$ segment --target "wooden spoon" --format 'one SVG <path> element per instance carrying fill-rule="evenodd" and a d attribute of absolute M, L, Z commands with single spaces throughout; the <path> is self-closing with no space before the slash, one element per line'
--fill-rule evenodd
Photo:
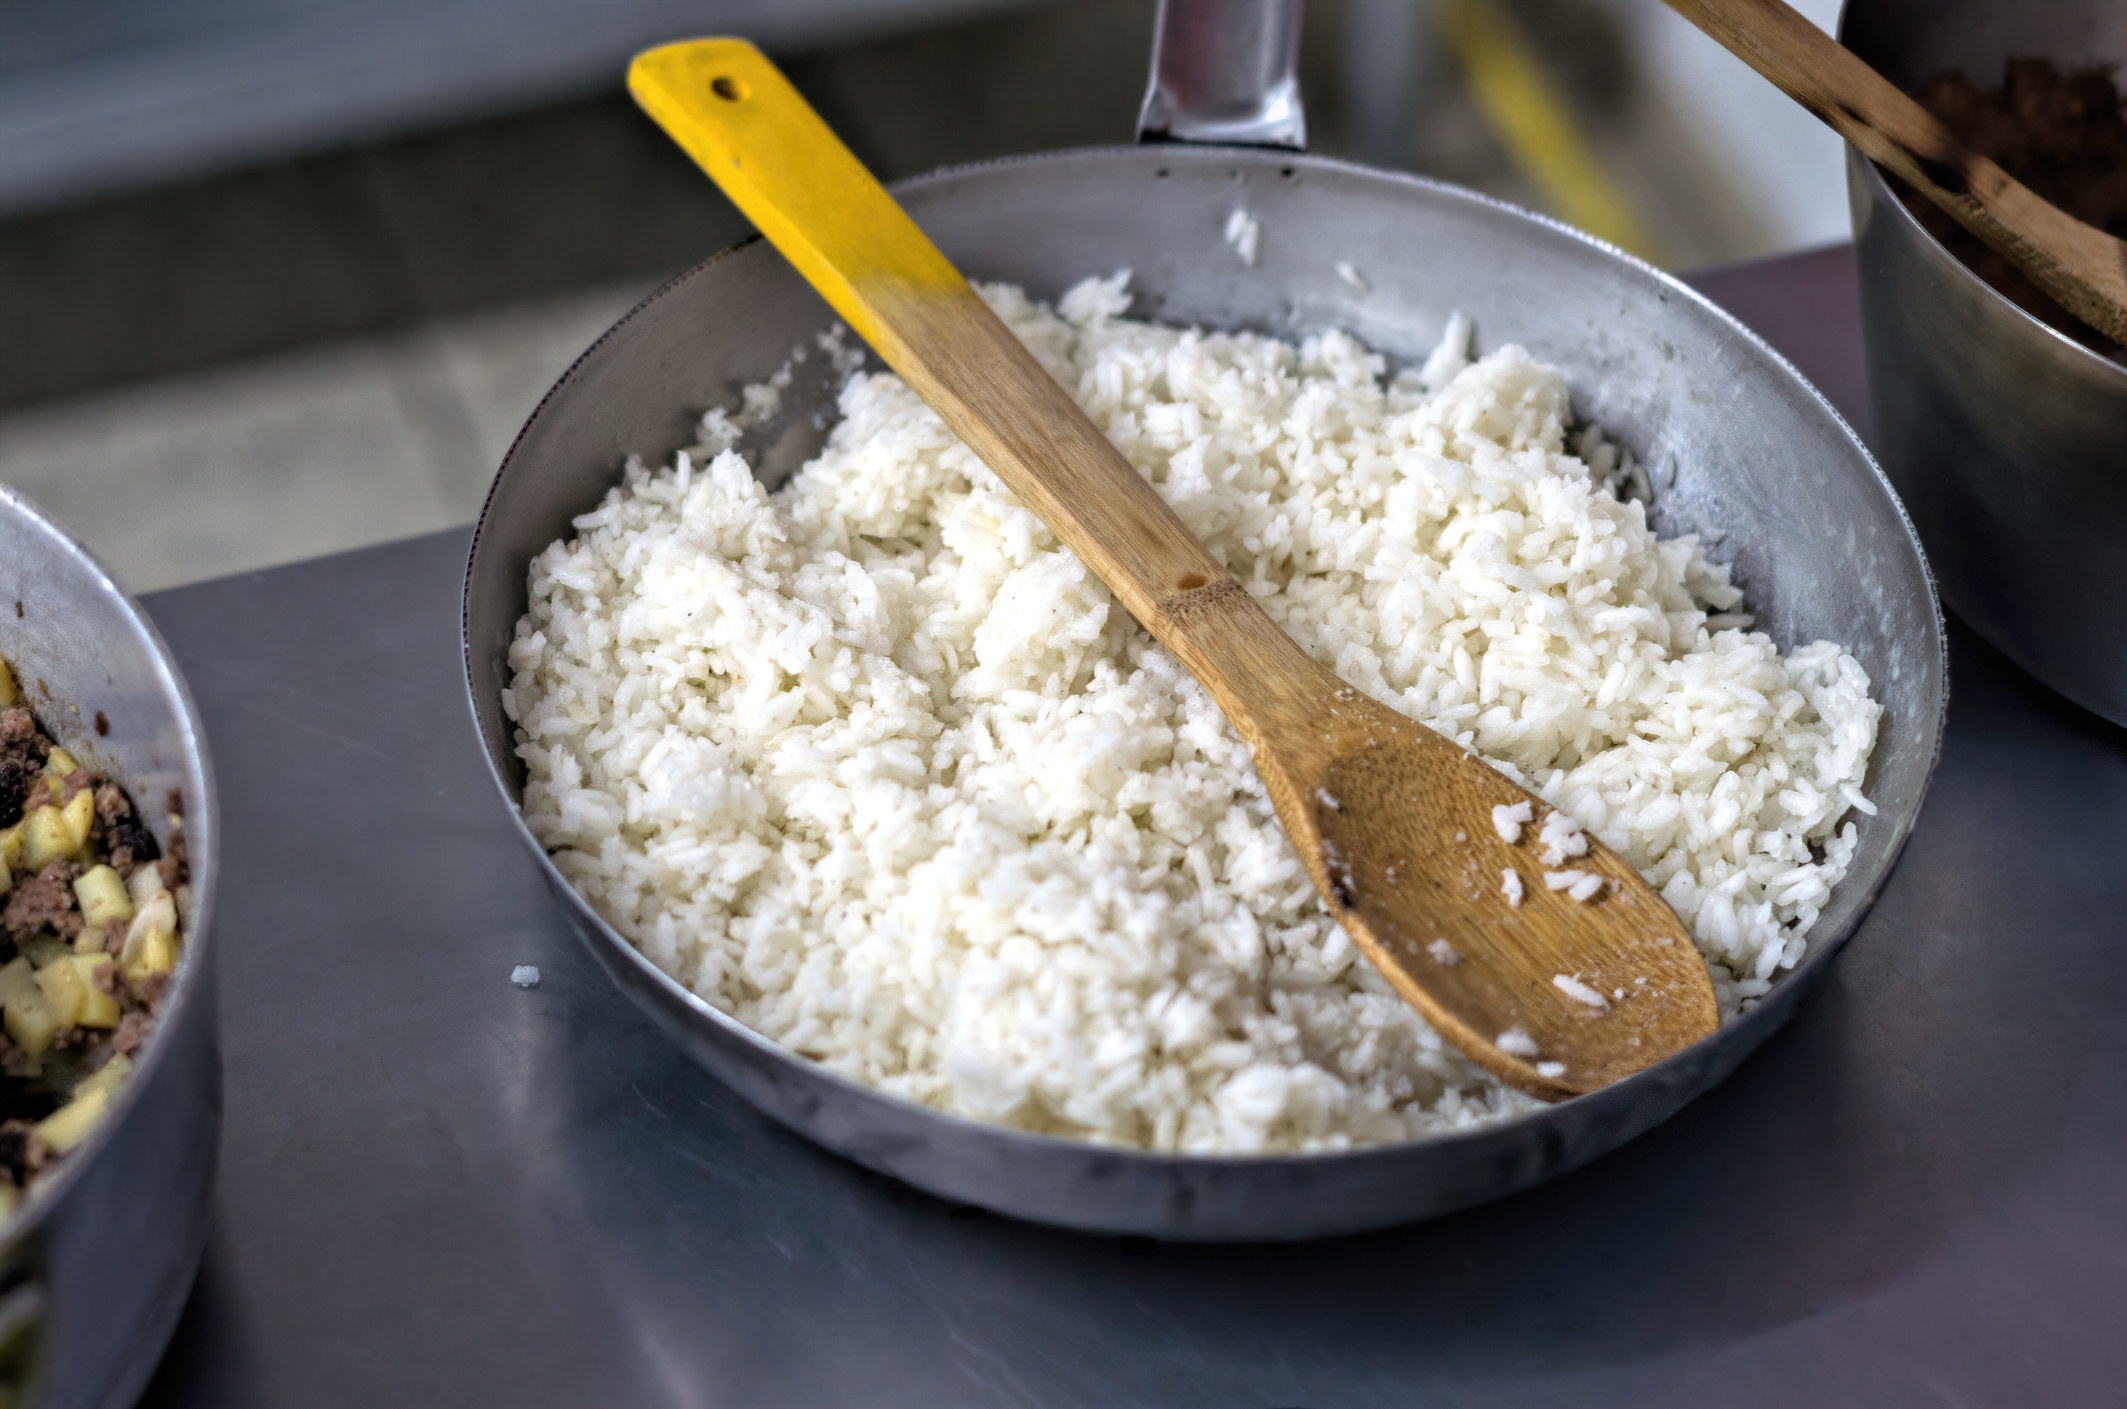
<path fill-rule="evenodd" d="M 1550 809 L 1463 748 L 1362 695 L 1302 651 L 1204 547 L 765 58 L 743 40 L 706 40 L 658 48 L 635 59 L 629 84 L 638 101 L 711 176 L 830 304 L 1208 689 L 1246 743 L 1284 826 L 1327 905 L 1378 969 L 1447 1038 L 1492 1073 L 1547 1099 L 1591 1090 L 1661 1059 L 1714 1030 L 1718 1015 L 1707 970 L 1683 923 L 1631 867 L 1589 837 L 1586 852 L 1552 867 L 1601 878 L 1600 894 L 1584 902 L 1546 887 L 1536 834 Z M 1492 809 L 1527 804 L 1532 815 L 1517 845 L 1503 839 Z M 1515 906 L 1501 893 L 1505 869 L 1517 872 L 1525 897 Z"/>
<path fill-rule="evenodd" d="M 1866 155 L 1914 187 L 2019 268 L 2068 311 L 2117 342 L 2127 344 L 2127 243 L 2068 215 L 2021 184 L 1991 160 L 1965 147 L 1941 121 L 1781 0 L 1667 0 L 1670 5 L 1835 130 Z"/>

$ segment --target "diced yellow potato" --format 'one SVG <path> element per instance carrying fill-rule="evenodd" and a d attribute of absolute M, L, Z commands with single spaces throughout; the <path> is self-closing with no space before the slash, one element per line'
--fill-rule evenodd
<path fill-rule="evenodd" d="M 47 776 L 56 781 L 61 781 L 72 775 L 81 765 L 72 755 L 62 748 L 55 746 L 48 751 L 44 770 Z"/>
<path fill-rule="evenodd" d="M 19 700 L 19 694 L 10 668 L 4 657 L 0 657 L 0 708 L 13 708 Z"/>
<path fill-rule="evenodd" d="M 0 829 L 0 865 L 13 866 L 19 861 L 24 842 L 24 835 L 26 828 L 26 818 L 4 829 Z"/>
<path fill-rule="evenodd" d="M 157 895 L 168 893 L 156 865 L 145 864 L 138 867 L 125 881 L 129 896 L 136 910 L 145 905 Z"/>
<path fill-rule="evenodd" d="M 141 907 L 128 930 L 119 958 L 119 972 L 129 982 L 137 984 L 152 976 L 173 971 L 177 961 L 176 916 L 174 900 L 165 892 Z"/>
<path fill-rule="evenodd" d="M 130 952 L 148 931 L 158 929 L 174 932 L 177 922 L 174 898 L 166 891 L 153 897 L 140 906 L 128 928 L 122 953 Z"/>
<path fill-rule="evenodd" d="M 71 843 L 67 850 L 71 853 L 80 852 L 87 844 L 95 819 L 95 806 L 92 790 L 85 788 L 76 793 L 63 809 L 62 815 Z"/>
<path fill-rule="evenodd" d="M 57 1111 L 36 1124 L 35 1131 L 56 1154 L 64 1155 L 87 1139 L 109 1106 L 113 1091 L 105 1086 L 91 1089 L 85 1081 L 75 1097 Z"/>
<path fill-rule="evenodd" d="M 0 861 L 0 897 L 4 897 L 12 888 L 12 876 L 10 868 L 5 861 Z"/>
<path fill-rule="evenodd" d="M 14 1042 L 32 1057 L 49 1049 L 61 1025 L 27 959 L 19 956 L 0 968 L 0 1022 Z"/>
<path fill-rule="evenodd" d="M 114 1095 L 133 1068 L 133 1059 L 125 1054 L 114 1054 L 102 1067 L 79 1082 L 71 1094 L 73 1100 L 99 1090 Z"/>
<path fill-rule="evenodd" d="M 24 818 L 20 862 L 22 872 L 34 876 L 52 862 L 66 856 L 75 846 L 66 820 L 59 807 L 48 804 L 37 809 Z"/>
<path fill-rule="evenodd" d="M 35 1130 L 56 1153 L 64 1155 L 80 1144 L 92 1132 L 132 1069 L 133 1062 L 127 1055 L 117 1054 L 75 1087 L 67 1104 L 36 1125 Z"/>
<path fill-rule="evenodd" d="M 79 1145 L 91 1134 L 131 1071 L 133 1062 L 121 1053 L 112 1057 L 107 1063 L 76 1086 L 68 1103 L 36 1125 L 35 1131 L 55 1153 L 64 1155 Z"/>
<path fill-rule="evenodd" d="M 35 979 L 60 1027 L 77 1026 L 85 1002 L 88 984 L 84 975 L 72 963 L 56 962 L 36 971 Z"/>
<path fill-rule="evenodd" d="M 82 1008 L 76 1020 L 81 1027 L 105 1029 L 115 1028 L 121 1017 L 121 1010 L 116 998 L 98 986 L 95 979 L 96 969 L 114 962 L 108 955 L 72 955 L 60 962 L 79 971 L 84 989 Z"/>
<path fill-rule="evenodd" d="M 19 1048 L 31 1056 L 39 1056 L 50 1049 L 62 1025 L 40 991 L 8 1002 L 0 1012 L 0 1022 Z"/>
<path fill-rule="evenodd" d="M 124 881 L 113 868 L 107 865 L 98 865 L 85 873 L 74 882 L 74 888 L 86 926 L 100 931 L 106 922 L 113 919 L 130 922 L 135 915 L 135 908 Z"/>
<path fill-rule="evenodd" d="M 133 952 L 150 930 L 176 931 L 177 921 L 174 898 L 165 890 L 154 896 L 139 907 L 128 928 L 121 951 L 122 957 Z"/>
<path fill-rule="evenodd" d="M 96 985 L 95 972 L 100 967 L 113 961 L 108 956 L 97 955 L 67 955 L 37 970 L 35 980 L 61 1027 L 72 1025 L 105 1029 L 114 1028 L 120 1019 L 120 1008 L 114 996 Z"/>
<path fill-rule="evenodd" d="M 120 960 L 120 972 L 130 982 L 137 984 L 157 975 L 166 975 L 174 971 L 178 955 L 178 944 L 173 931 L 157 928 L 148 932 L 139 948 L 128 957 Z"/>

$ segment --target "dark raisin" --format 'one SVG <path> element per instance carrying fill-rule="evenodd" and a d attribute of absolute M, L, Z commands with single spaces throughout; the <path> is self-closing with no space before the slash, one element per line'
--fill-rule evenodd
<path fill-rule="evenodd" d="M 33 1123 L 20 1119 L 11 1119 L 0 1124 L 0 1170 L 5 1170 L 19 1186 L 43 1167 L 50 1157 L 50 1149 L 36 1132 Z"/>
<path fill-rule="evenodd" d="M 31 782 L 31 773 L 17 761 L 0 759 L 0 827 L 9 827 L 20 821 L 23 815 L 23 807 Z"/>
<path fill-rule="evenodd" d="M 129 816 L 112 822 L 107 829 L 107 838 L 114 852 L 121 849 L 128 851 L 135 862 L 147 862 L 159 859 L 160 853 L 154 838 L 136 817 Z"/>

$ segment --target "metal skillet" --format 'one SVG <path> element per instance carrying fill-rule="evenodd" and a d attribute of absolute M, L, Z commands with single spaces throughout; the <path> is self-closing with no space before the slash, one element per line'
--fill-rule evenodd
<path fill-rule="evenodd" d="M 950 259 L 975 278 L 1011 281 L 1051 300 L 1087 274 L 1130 268 L 1138 317 L 1287 336 L 1342 326 L 1396 359 L 1421 358 L 1457 309 L 1472 318 L 1483 349 L 1513 341 L 1566 370 L 1577 416 L 1601 423 L 1648 464 L 1663 532 L 1702 532 L 1731 566 L 1760 624 L 1784 647 L 1831 637 L 1855 652 L 1885 707 L 1855 859 L 1811 934 L 1809 955 L 1748 1013 L 1678 1055 L 1613 1086 L 1502 1124 L 1366 1150 L 1320 1155 L 1177 1157 L 1041 1136 L 953 1117 L 855 1084 L 754 1034 L 664 975 L 587 906 L 522 830 L 577 932 L 619 986 L 683 1049 L 771 1116 L 832 1150 L 941 1196 L 1053 1225 L 1184 1239 L 1293 1239 L 1354 1231 L 1442 1213 L 1522 1189 L 1612 1150 L 1716 1084 L 1787 1019 L 1876 897 L 1910 831 L 1938 755 L 1947 683 L 1941 620 L 1922 554 L 1898 501 L 1853 433 L 1789 365 L 1727 315 L 1661 273 L 1558 224 L 1450 186 L 1273 149 L 1195 146 L 1186 142 L 1041 155 L 942 172 L 895 187 L 899 200 Z M 524 778 L 501 702 L 510 634 L 526 606 L 526 565 L 611 487 L 627 454 L 655 460 L 689 444 L 699 414 L 769 376 L 834 321 L 826 307 L 769 246 L 755 239 L 723 252 L 653 295 L 605 335 L 550 391 L 503 462 L 476 530 L 463 600 L 466 665 L 473 714 L 504 799 L 517 810 Z M 1167 0 L 1147 120 L 1169 139 L 1299 140 L 1292 67 L 1297 5 L 1260 3 L 1254 27 L 1193 27 L 1194 4 Z M 833 376 L 815 355 L 744 449 L 766 483 L 779 485 L 815 447 L 833 407 Z M 1248 265 L 1222 238 L 1236 206 L 1260 222 L 1258 258 Z M 1336 270 L 1342 261 L 1368 283 L 1362 291 Z"/>

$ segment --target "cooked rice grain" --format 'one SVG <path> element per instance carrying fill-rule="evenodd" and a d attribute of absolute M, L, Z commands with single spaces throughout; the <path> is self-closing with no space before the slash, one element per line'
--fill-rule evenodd
<path fill-rule="evenodd" d="M 1320 906 L 1238 742 L 1206 695 L 895 376 L 854 376 L 827 448 L 777 495 L 760 488 L 714 412 L 697 450 L 656 471 L 631 463 L 620 486 L 534 563 L 505 702 L 519 726 L 529 825 L 588 900 L 663 969 L 754 1029 L 855 1079 L 947 1110 L 1042 1131 L 1179 1152 L 1327 1149 L 1405 1139 L 1532 1108 L 1441 1041 L 1371 970 Z M 1707 627 L 1740 596 L 1690 538 L 1658 542 L 1626 488 L 1644 478 L 1593 430 L 1572 435 L 1563 378 L 1510 346 L 1471 364 L 1461 318 L 1422 369 L 1394 377 L 1354 338 L 1333 332 L 1292 344 L 1134 323 L 1120 277 L 1080 284 L 1051 313 L 1006 287 L 984 291 L 996 308 L 1283 627 L 1352 685 L 1493 758 L 1646 873 L 1697 934 L 1727 1014 L 1792 963 L 1856 845 L 1850 823 L 1879 715 L 1859 665 L 1832 642 L 1780 653 L 1762 633 Z"/>

